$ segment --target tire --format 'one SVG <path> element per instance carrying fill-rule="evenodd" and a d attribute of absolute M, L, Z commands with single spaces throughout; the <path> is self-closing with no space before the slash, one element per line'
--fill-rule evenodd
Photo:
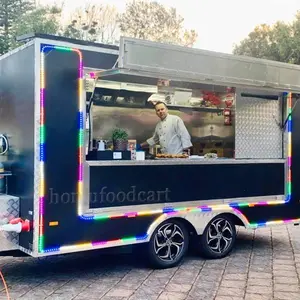
<path fill-rule="evenodd" d="M 151 266 L 157 269 L 162 269 L 171 268 L 177 266 L 182 260 L 186 253 L 188 249 L 189 239 L 189 234 L 186 228 L 179 220 L 167 220 L 162 223 L 155 229 L 147 246 L 148 247 L 147 252 L 150 263 Z"/>
<path fill-rule="evenodd" d="M 214 218 L 209 222 L 200 238 L 200 242 L 199 249 L 200 247 L 200 252 L 204 257 L 212 259 L 219 259 L 224 257 L 228 255 L 232 250 L 234 246 L 236 239 L 236 228 L 234 223 L 229 216 L 225 215 L 219 215 Z"/>

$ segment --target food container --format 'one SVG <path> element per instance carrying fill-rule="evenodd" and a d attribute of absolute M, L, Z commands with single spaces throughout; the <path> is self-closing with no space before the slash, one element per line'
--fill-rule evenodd
<path fill-rule="evenodd" d="M 136 160 L 145 160 L 145 151 L 136 151 Z"/>

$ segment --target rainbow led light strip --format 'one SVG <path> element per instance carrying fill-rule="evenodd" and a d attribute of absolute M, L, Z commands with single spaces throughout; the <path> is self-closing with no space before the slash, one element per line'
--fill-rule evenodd
<path fill-rule="evenodd" d="M 292 94 L 288 93 L 288 99 L 287 103 L 288 111 L 288 159 L 287 194 L 286 200 L 280 201 L 262 201 L 254 203 L 234 203 L 221 205 L 203 206 L 193 207 L 189 208 L 185 207 L 179 208 L 166 208 L 141 212 L 130 212 L 122 214 L 84 216 L 82 211 L 83 183 L 83 166 L 84 144 L 83 137 L 84 123 L 82 94 L 83 82 L 83 73 L 82 56 L 79 50 L 65 47 L 46 46 L 42 48 L 41 59 L 41 127 L 40 132 L 41 136 L 40 147 L 41 151 L 40 155 L 41 169 L 40 174 L 41 178 L 40 189 L 40 195 L 39 248 L 39 252 L 65 252 L 83 249 L 99 248 L 126 244 L 130 244 L 145 241 L 149 236 L 151 228 L 157 225 L 163 216 L 167 216 L 190 212 L 207 212 L 221 210 L 230 210 L 242 216 L 246 221 L 250 227 L 254 228 L 271 225 L 292 223 L 300 221 L 300 219 L 281 220 L 258 223 L 250 223 L 245 217 L 237 208 L 284 204 L 291 200 L 291 169 L 292 141 L 291 137 L 292 131 L 292 119 L 291 115 L 292 105 Z M 79 158 L 78 191 L 78 214 L 81 219 L 87 221 L 106 220 L 118 218 L 133 218 L 141 216 L 152 215 L 156 214 L 160 215 L 152 225 L 144 236 L 132 237 L 125 237 L 109 241 L 97 241 L 67 246 L 61 246 L 56 248 L 46 249 L 43 248 L 43 233 L 44 223 L 43 219 L 44 211 L 44 145 L 45 141 L 44 114 L 44 91 L 45 87 L 44 72 L 44 57 L 45 49 L 51 50 L 74 51 L 78 53 L 80 59 L 79 68 Z"/>
<path fill-rule="evenodd" d="M 287 106 L 288 120 L 287 124 L 288 132 L 288 147 L 287 152 L 288 150 L 287 157 L 287 164 L 288 168 L 287 173 L 288 171 L 287 178 L 287 191 L 286 189 L 287 197 L 286 202 L 290 202 L 292 195 L 292 173 L 291 169 L 292 163 L 292 93 L 289 93 L 287 97 Z"/>
<path fill-rule="evenodd" d="M 82 214 L 83 184 L 83 161 L 84 149 L 83 132 L 84 128 L 83 101 L 83 67 L 82 56 L 81 52 L 77 49 L 66 47 L 57 46 L 49 45 L 44 45 L 41 50 L 40 73 L 40 177 L 39 200 L 39 227 L 38 250 L 40 252 L 45 252 L 44 247 L 44 213 L 45 215 L 44 206 L 45 186 L 45 182 L 44 169 L 45 159 L 44 155 L 45 149 L 44 150 L 46 140 L 45 135 L 46 128 L 45 127 L 45 104 L 44 106 L 46 84 L 45 79 L 45 53 L 54 50 L 70 52 L 76 52 L 79 57 L 78 91 L 78 96 L 79 100 L 78 107 L 79 107 L 78 118 L 79 129 L 78 136 L 78 152 L 79 156 L 78 163 L 79 166 L 78 171 L 78 184 L 77 188 L 78 200 L 78 215 Z"/>

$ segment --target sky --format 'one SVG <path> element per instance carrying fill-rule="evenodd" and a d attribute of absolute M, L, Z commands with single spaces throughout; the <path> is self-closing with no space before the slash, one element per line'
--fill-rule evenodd
<path fill-rule="evenodd" d="M 197 48 L 226 53 L 232 53 L 234 44 L 238 44 L 243 39 L 253 30 L 256 25 L 263 23 L 272 24 L 279 20 L 291 23 L 298 9 L 300 11 L 300 0 L 156 0 L 165 5 L 175 7 L 177 11 L 185 20 L 185 27 L 189 29 L 195 29 L 198 33 L 198 38 L 194 48 Z M 125 9 L 126 5 L 126 0 L 89 0 L 89 2 L 109 4 L 114 5 L 121 11 Z M 71 10 L 83 4 L 84 0 L 64 0 L 66 9 Z M 40 0 L 41 4 L 50 2 L 54 0 Z"/>

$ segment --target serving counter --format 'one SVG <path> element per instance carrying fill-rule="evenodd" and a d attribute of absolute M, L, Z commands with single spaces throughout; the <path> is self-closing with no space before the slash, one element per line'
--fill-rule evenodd
<path fill-rule="evenodd" d="M 260 201 L 265 201 L 270 198 L 283 199 L 285 192 L 285 160 L 281 159 L 237 159 L 154 159 L 156 160 L 133 161 L 87 161 L 86 166 L 87 185 L 89 185 L 90 203 L 90 209 L 137 205 L 168 203 L 174 205 L 174 203 L 194 201 L 215 201 L 227 199 L 235 199 L 247 201 L 259 197 Z"/>
<path fill-rule="evenodd" d="M 164 165 L 209 165 L 222 164 L 220 165 L 227 164 L 282 164 L 287 161 L 283 159 L 233 159 L 219 158 L 217 159 L 153 159 L 139 160 L 141 161 L 135 160 L 123 160 L 103 161 L 99 160 L 97 161 L 87 161 L 88 166 L 144 166 L 153 165 L 157 166 Z"/>

